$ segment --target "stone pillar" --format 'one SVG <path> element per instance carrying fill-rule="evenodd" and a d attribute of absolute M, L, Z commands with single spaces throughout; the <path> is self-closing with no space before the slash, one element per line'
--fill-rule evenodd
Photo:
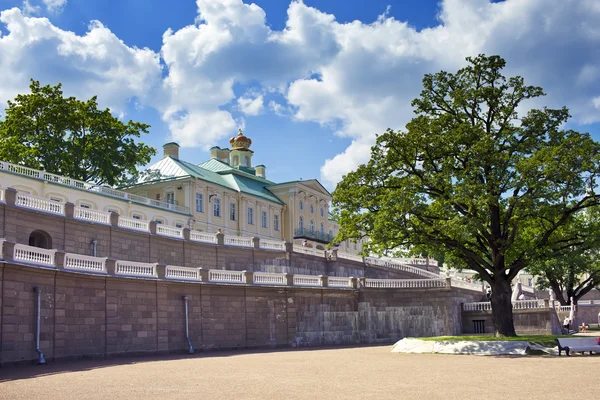
<path fill-rule="evenodd" d="M 285 277 L 286 285 L 289 286 L 293 286 L 293 279 L 294 275 L 292 274 L 287 273 L 286 275 L 285 273 Z"/>
<path fill-rule="evenodd" d="M 4 241 L 0 244 L 2 245 L 2 250 L 0 254 L 2 254 L 2 259 L 6 261 L 13 261 L 14 249 L 15 243 L 10 241 Z"/>
<path fill-rule="evenodd" d="M 166 265 L 160 264 L 156 264 L 155 268 L 156 270 L 157 278 L 160 279 L 165 279 L 166 277 Z"/>
<path fill-rule="evenodd" d="M 445 278 L 446 282 L 446 286 L 447 288 L 451 288 L 452 287 L 451 282 L 452 278 L 451 280 L 451 277 L 447 277 Z"/>
<path fill-rule="evenodd" d="M 224 234 L 222 232 L 218 232 L 217 234 L 216 232 L 217 241 L 217 245 L 224 245 Z"/>
<path fill-rule="evenodd" d="M 157 230 L 157 222 L 153 220 L 149 222 L 149 230 L 150 234 L 156 234 Z"/>
<path fill-rule="evenodd" d="M 56 268 L 59 269 L 64 269 L 65 267 L 65 260 L 66 262 L 65 256 L 65 252 L 61 250 L 56 250 L 55 252 L 54 259 L 54 263 Z"/>
<path fill-rule="evenodd" d="M 353 277 L 349 277 L 350 281 L 350 287 L 353 289 L 357 289 L 358 287 L 358 283 L 357 278 Z"/>
<path fill-rule="evenodd" d="M 187 241 L 191 240 L 190 239 L 190 228 L 183 228 L 183 232 L 182 230 L 183 235 L 183 239 Z"/>
<path fill-rule="evenodd" d="M 203 282 L 208 282 L 209 280 L 209 270 L 205 268 L 199 267 L 201 268 L 198 268 L 200 279 Z"/>
<path fill-rule="evenodd" d="M 247 284 L 252 284 L 254 283 L 253 278 L 253 273 L 254 272 L 245 270 L 241 272 L 245 273 L 244 274 L 244 283 Z"/>
<path fill-rule="evenodd" d="M 293 243 L 291 242 L 285 242 L 285 251 L 288 253 L 293 253 Z"/>
<path fill-rule="evenodd" d="M 16 202 L 17 190 L 13 188 L 9 187 L 5 189 L 4 198 L 5 204 L 11 206 L 15 206 Z"/>
<path fill-rule="evenodd" d="M 366 288 L 366 278 L 362 277 L 360 278 L 358 278 L 358 287 L 361 288 Z"/>
<path fill-rule="evenodd" d="M 110 219 L 110 225 L 113 227 L 118 227 L 119 219 L 119 214 L 114 212 L 111 212 Z"/>
<path fill-rule="evenodd" d="M 65 217 L 70 219 L 74 218 L 74 212 L 75 206 L 73 203 L 69 202 L 66 202 L 64 206 Z"/>
<path fill-rule="evenodd" d="M 111 275 L 115 275 L 116 273 L 116 261 L 118 260 L 111 258 L 107 258 L 105 263 L 106 269 L 107 274 Z"/>
<path fill-rule="evenodd" d="M 328 287 L 328 276 L 320 275 L 319 277 L 321 281 L 321 286 L 324 287 Z"/>
<path fill-rule="evenodd" d="M 338 250 L 337 248 L 333 248 L 332 250 L 331 248 L 331 255 L 330 260 L 332 261 L 336 261 L 337 259 L 338 254 Z M 363 261 L 364 263 L 364 258 Z"/>
<path fill-rule="evenodd" d="M 252 238 L 253 244 L 254 249 L 259 249 L 260 247 L 260 238 L 258 237 L 254 237 Z"/>

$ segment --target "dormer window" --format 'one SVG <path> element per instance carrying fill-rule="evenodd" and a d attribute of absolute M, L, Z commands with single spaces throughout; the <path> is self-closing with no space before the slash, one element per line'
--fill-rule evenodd
<path fill-rule="evenodd" d="M 232 166 L 238 166 L 239 162 L 239 157 L 238 155 L 234 155 L 232 158 Z"/>

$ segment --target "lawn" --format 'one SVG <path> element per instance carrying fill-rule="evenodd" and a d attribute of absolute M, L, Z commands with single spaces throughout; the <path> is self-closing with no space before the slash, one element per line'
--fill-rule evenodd
<path fill-rule="evenodd" d="M 555 339 L 565 337 L 574 337 L 571 335 L 524 335 L 513 337 L 497 337 L 489 335 L 474 335 L 470 336 L 443 336 L 419 338 L 418 339 L 426 341 L 525 341 L 534 342 L 547 347 L 555 347 L 556 343 Z"/>

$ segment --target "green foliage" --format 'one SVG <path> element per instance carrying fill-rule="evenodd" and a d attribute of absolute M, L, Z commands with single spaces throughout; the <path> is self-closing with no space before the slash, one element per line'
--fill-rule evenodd
<path fill-rule="evenodd" d="M 548 347 L 556 347 L 556 338 L 565 338 L 572 337 L 572 335 L 525 335 L 510 337 L 498 337 L 487 335 L 468 335 L 466 336 L 446 336 L 432 337 L 418 338 L 416 339 L 427 341 L 443 341 L 447 342 L 466 341 L 524 341 L 533 342 Z"/>
<path fill-rule="evenodd" d="M 417 115 L 402 131 L 389 130 L 378 137 L 369 162 L 343 178 L 333 193 L 333 202 L 341 227 L 336 241 L 368 235 L 367 252 L 382 253 L 388 249 L 417 247 L 433 254 L 442 252 L 447 259 L 474 270 L 493 286 L 498 280 L 510 282 L 521 270 L 537 259 L 545 257 L 547 248 L 559 249 L 558 240 L 564 247 L 581 241 L 582 237 L 570 238 L 555 234 L 557 230 L 568 222 L 576 212 L 599 204 L 593 183 L 600 170 L 600 145 L 592 140 L 588 134 L 562 129 L 569 116 L 568 109 L 533 109 L 521 118 L 516 112 L 524 101 L 542 96 L 542 88 L 526 85 L 521 77 L 506 78 L 501 74 L 506 62 L 499 56 L 467 58 L 468 65 L 454 74 L 446 72 L 425 75 L 421 95 L 411 103 Z"/>
<path fill-rule="evenodd" d="M 127 177 L 137 173 L 136 166 L 148 163 L 157 150 L 142 143 L 136 143 L 134 139 L 148 132 L 149 125 L 132 121 L 125 124 L 111 115 L 109 109 L 99 110 L 95 96 L 85 102 L 72 97 L 64 98 L 60 83 L 55 86 L 40 86 L 40 82 L 32 80 L 30 85 L 31 93 L 18 95 L 14 101 L 9 101 L 4 120 L 0 120 L 0 159 L 17 164 L 99 184 L 117 185 Z"/>
<path fill-rule="evenodd" d="M 590 209 L 583 212 L 579 212 L 566 224 L 556 231 L 555 236 L 560 239 L 555 241 L 555 248 L 546 248 L 546 257 L 536 259 L 528 266 L 527 271 L 532 274 L 539 276 L 535 286 L 541 289 L 552 289 L 557 300 L 564 305 L 569 304 L 572 296 L 575 302 L 594 288 L 600 286 L 600 216 L 597 209 Z"/>

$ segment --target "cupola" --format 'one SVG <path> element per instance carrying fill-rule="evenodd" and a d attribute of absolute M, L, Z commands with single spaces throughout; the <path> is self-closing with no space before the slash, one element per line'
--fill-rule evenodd
<path fill-rule="evenodd" d="M 178 144 L 174 142 L 170 142 L 163 145 L 163 158 L 170 157 L 175 158 L 173 159 L 178 159 L 179 146 Z"/>
<path fill-rule="evenodd" d="M 249 149 L 252 141 L 249 137 L 244 136 L 241 129 L 239 129 L 238 134 L 230 139 L 230 144 L 232 148 L 229 154 L 230 162 L 231 167 L 243 167 L 252 168 L 251 159 L 253 151 Z"/>

